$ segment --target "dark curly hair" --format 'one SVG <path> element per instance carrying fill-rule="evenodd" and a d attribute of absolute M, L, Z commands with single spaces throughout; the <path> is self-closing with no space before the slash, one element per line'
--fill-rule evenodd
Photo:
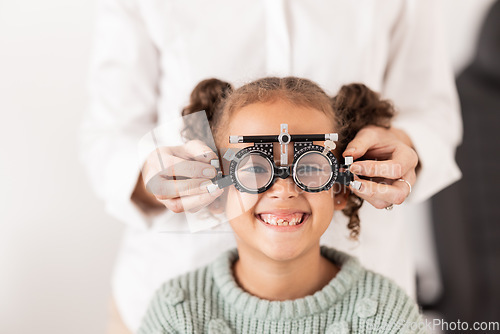
<path fill-rule="evenodd" d="M 199 111 L 205 110 L 211 129 L 202 128 L 194 124 L 185 123 L 182 135 L 188 140 L 197 139 L 203 140 L 213 135 L 216 142 L 222 142 L 220 136 L 223 131 L 218 131 L 226 126 L 233 112 L 253 103 L 262 103 L 271 102 L 277 99 L 282 99 L 296 105 L 310 107 L 323 112 L 331 117 L 334 127 L 339 135 L 339 139 L 335 152 L 337 156 L 341 156 L 348 143 L 353 140 L 359 130 L 368 125 L 372 125 L 389 128 L 391 119 L 394 115 L 394 109 L 390 101 L 382 100 L 379 95 L 363 84 L 357 83 L 342 86 L 336 96 L 330 97 L 315 83 L 307 79 L 292 77 L 279 78 L 275 77 L 267 77 L 248 83 L 235 90 L 230 83 L 216 79 L 209 79 L 201 81 L 193 90 L 190 97 L 190 103 L 182 111 L 183 116 Z M 356 239 L 360 232 L 360 222 L 358 211 L 364 201 L 350 191 L 346 206 L 342 211 L 349 219 L 348 226 L 351 238 Z"/>

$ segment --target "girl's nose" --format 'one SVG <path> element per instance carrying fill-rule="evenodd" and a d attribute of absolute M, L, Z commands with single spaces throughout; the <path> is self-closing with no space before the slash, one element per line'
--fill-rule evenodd
<path fill-rule="evenodd" d="M 291 176 L 285 179 L 279 178 L 278 177 L 272 187 L 266 192 L 269 197 L 274 198 L 285 199 L 289 199 L 297 197 L 301 193 L 301 189 L 296 185 Z"/>

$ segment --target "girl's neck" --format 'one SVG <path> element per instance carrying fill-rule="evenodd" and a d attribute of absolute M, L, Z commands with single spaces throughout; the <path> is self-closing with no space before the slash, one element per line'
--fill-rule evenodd
<path fill-rule="evenodd" d="M 281 261 L 276 261 L 269 258 L 263 254 L 247 249 L 244 246 L 238 245 L 239 254 L 239 258 L 235 263 L 233 269 L 235 278 L 240 287 L 249 293 L 262 299 L 279 301 L 296 299 L 311 295 L 320 290 L 325 286 L 335 277 L 339 270 L 338 267 L 320 254 L 319 244 L 293 260 Z"/>

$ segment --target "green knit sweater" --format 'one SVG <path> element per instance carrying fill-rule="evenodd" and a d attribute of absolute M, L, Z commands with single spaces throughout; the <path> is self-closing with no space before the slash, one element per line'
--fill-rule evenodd
<path fill-rule="evenodd" d="M 421 318 L 417 304 L 401 289 L 390 280 L 361 267 L 357 259 L 331 248 L 321 247 L 321 254 L 341 268 L 337 275 L 321 290 L 312 295 L 300 299 L 284 301 L 268 301 L 251 295 L 242 290 L 237 284 L 232 273 L 232 266 L 238 257 L 237 250 L 225 252 L 215 261 L 207 266 L 164 283 L 157 291 L 143 320 L 139 334 L 176 333 L 307 333 L 422 333 Z"/>

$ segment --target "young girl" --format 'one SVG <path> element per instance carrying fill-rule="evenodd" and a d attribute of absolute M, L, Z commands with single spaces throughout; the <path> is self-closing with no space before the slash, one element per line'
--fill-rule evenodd
<path fill-rule="evenodd" d="M 317 192 L 302 191 L 289 176 L 284 179 L 280 178 L 265 192 L 258 194 L 240 192 L 233 186 L 226 188 L 224 208 L 237 239 L 237 250 L 226 252 L 210 265 L 167 282 L 158 290 L 144 319 L 139 333 L 364 333 L 368 332 L 395 333 L 410 329 L 418 330 L 421 319 L 417 304 L 390 280 L 362 268 L 356 259 L 334 249 L 320 246 L 320 238 L 330 224 L 335 210 L 340 210 L 348 216 L 352 239 L 359 234 L 359 218 L 357 212 L 363 202 L 346 188 L 333 187 L 328 190 Z M 194 89 L 189 106 L 183 111 L 183 115 L 202 110 L 206 112 L 217 147 L 230 147 L 238 150 L 251 145 L 247 143 L 228 144 L 229 135 L 279 135 L 280 124 L 286 123 L 290 134 L 338 133 L 339 140 L 333 152 L 339 162 L 347 144 L 363 126 L 372 125 L 388 127 L 393 110 L 389 102 L 380 100 L 377 94 L 360 84 L 344 85 L 336 97 L 331 98 L 316 84 L 306 79 L 288 78 L 266 78 L 249 83 L 234 91 L 230 84 L 214 79 L 203 81 Z M 228 175 L 228 163 L 221 157 L 223 173 Z M 241 202 L 249 204 L 250 209 L 240 213 Z M 204 137 L 199 133 L 187 133 L 191 138 Z M 275 159 L 280 160 L 279 149 L 275 149 Z"/>

